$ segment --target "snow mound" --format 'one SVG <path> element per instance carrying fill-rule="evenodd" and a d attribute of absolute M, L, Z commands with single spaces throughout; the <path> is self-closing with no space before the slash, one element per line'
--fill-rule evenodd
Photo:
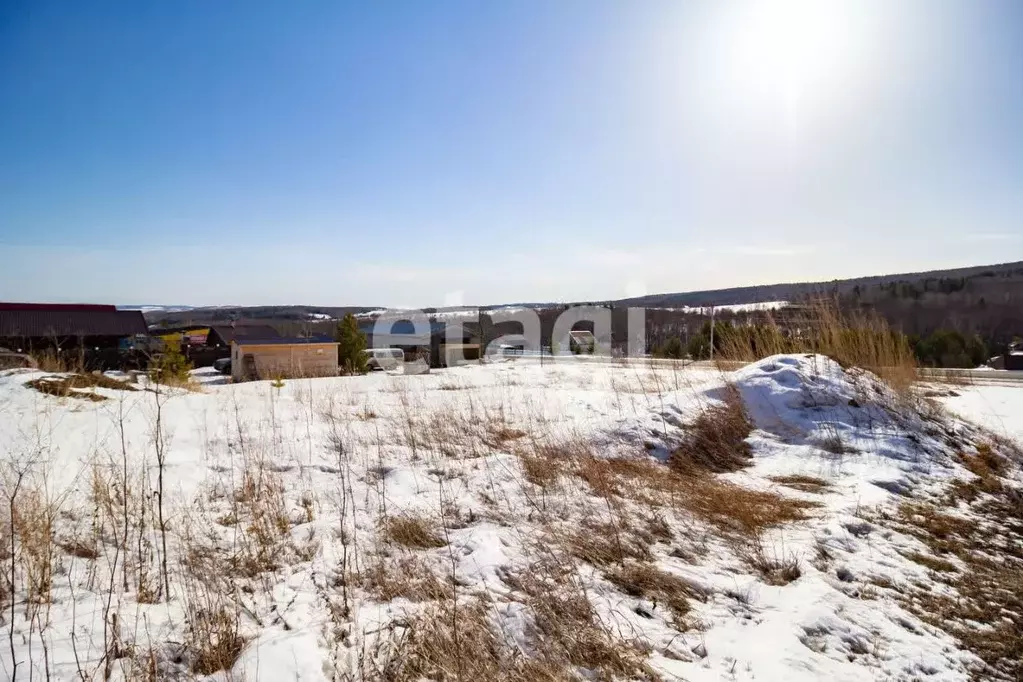
<path fill-rule="evenodd" d="M 857 469 L 873 483 L 890 492 L 903 493 L 910 489 L 917 474 L 934 475 L 951 468 L 951 452 L 941 439 L 946 426 L 939 415 L 899 396 L 873 374 L 859 369 L 845 369 L 832 359 L 821 355 L 775 355 L 734 372 L 733 379 L 754 424 L 761 433 L 755 452 L 760 457 L 779 453 L 779 446 L 804 446 L 804 454 L 839 462 L 851 469 Z"/>

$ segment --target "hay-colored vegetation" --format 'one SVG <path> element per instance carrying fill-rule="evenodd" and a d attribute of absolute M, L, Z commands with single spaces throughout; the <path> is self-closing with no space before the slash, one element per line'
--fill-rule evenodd
<path fill-rule="evenodd" d="M 673 452 L 669 461 L 671 467 L 681 473 L 692 473 L 696 471 L 721 473 L 740 470 L 749 464 L 751 448 L 746 440 L 753 428 L 738 390 L 732 386 L 725 386 L 721 402 L 704 407 L 687 429 L 682 444 Z"/>
<path fill-rule="evenodd" d="M 653 602 L 655 606 L 659 604 L 663 605 L 670 611 L 674 627 L 682 632 L 691 626 L 686 619 L 691 610 L 690 600 L 706 601 L 706 593 L 677 576 L 667 572 L 649 563 L 630 562 L 622 566 L 612 568 L 605 575 L 608 580 L 627 595 L 644 598 Z"/>
<path fill-rule="evenodd" d="M 832 358 L 845 368 L 856 367 L 871 371 L 900 393 L 906 393 L 917 378 L 918 364 L 909 338 L 900 332 L 891 329 L 885 319 L 868 311 L 843 309 L 831 299 L 820 299 L 794 312 L 788 310 L 784 328 L 768 315 L 767 322 L 761 325 L 729 327 L 722 330 L 717 357 L 722 360 L 748 362 L 783 353 L 818 353 Z"/>
<path fill-rule="evenodd" d="M 25 386 L 46 394 L 62 398 L 73 398 L 98 402 L 108 399 L 103 395 L 86 389 L 102 388 L 110 390 L 137 391 L 136 387 L 127 382 L 111 378 L 99 373 L 88 373 L 84 374 L 54 375 L 45 376 L 26 382 Z"/>
<path fill-rule="evenodd" d="M 778 484 L 798 491 L 817 494 L 825 492 L 830 488 L 830 484 L 825 480 L 817 477 L 799 474 L 792 475 L 776 476 L 770 478 L 771 481 Z"/>
<path fill-rule="evenodd" d="M 755 490 L 723 480 L 713 474 L 695 467 L 688 467 L 685 473 L 647 457 L 599 459 L 590 457 L 582 460 L 583 464 L 573 472 L 588 483 L 595 493 L 602 497 L 631 499 L 645 506 L 674 508 L 684 510 L 724 532 L 755 536 L 772 527 L 805 519 L 808 511 L 821 505 L 811 501 L 796 499 L 769 491 Z"/>
<path fill-rule="evenodd" d="M 443 547 L 446 543 L 438 534 L 434 523 L 422 517 L 408 513 L 388 517 L 381 525 L 380 533 L 383 539 L 389 542 L 406 547 L 416 549 L 427 549 Z"/>
<path fill-rule="evenodd" d="M 1004 477 L 1010 472 L 1010 456 L 1017 454 L 1012 446 L 997 447 L 993 444 L 980 444 L 974 453 L 961 455 L 962 462 L 977 478 L 951 485 L 943 498 L 914 499 L 903 503 L 894 516 L 880 515 L 881 522 L 922 542 L 929 551 L 908 553 L 907 558 L 928 569 L 932 578 L 943 585 L 943 590 L 913 583 L 894 590 L 895 596 L 920 619 L 947 632 L 984 662 L 972 672 L 975 680 L 1023 680 L 1023 542 L 1023 490 Z"/>
<path fill-rule="evenodd" d="M 355 582 L 377 600 L 386 602 L 398 598 L 402 598 L 417 602 L 441 600 L 452 595 L 452 588 L 450 584 L 446 584 L 424 560 L 413 554 L 407 554 L 389 562 L 385 557 L 378 557 L 355 577 Z"/>

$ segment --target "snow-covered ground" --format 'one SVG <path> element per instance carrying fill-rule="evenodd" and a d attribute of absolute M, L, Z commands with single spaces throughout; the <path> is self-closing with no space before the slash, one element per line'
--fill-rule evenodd
<path fill-rule="evenodd" d="M 977 429 L 926 406 L 903 410 L 896 395 L 822 357 L 776 356 L 729 374 L 704 369 L 616 364 L 503 362 L 410 376 L 388 374 L 233 385 L 208 370 L 195 374 L 202 391 L 81 389 L 106 399 L 58 398 L 25 386 L 41 372 L 0 372 L 0 459 L 4 508 L 15 507 L 16 554 L 0 553 L 0 566 L 15 566 L 13 598 L 0 598 L 11 645 L 0 647 L 0 668 L 7 677 L 51 679 L 208 679 L 267 680 L 410 679 L 439 676 L 447 659 L 428 646 L 441 608 L 483 609 L 491 643 L 465 660 L 483 667 L 489 656 L 532 680 L 523 660 L 540 657 L 561 678 L 638 677 L 678 680 L 966 680 L 980 661 L 945 632 L 924 621 L 887 584 L 944 589 L 914 556 L 927 550 L 919 539 L 877 524 L 908 495 L 924 494 L 971 476 L 956 458 L 960 447 L 984 437 Z M 710 477 L 669 477 L 665 462 L 699 416 L 724 404 L 727 383 L 735 386 L 753 422 L 751 467 Z M 974 386 L 946 403 L 959 414 L 1010 434 L 1023 434 L 1023 390 Z M 550 623 L 577 609 L 582 594 L 588 616 L 572 623 L 588 646 L 563 642 Z M 225 672 L 198 653 L 228 636 L 237 638 Z M 769 506 L 803 501 L 796 517 L 774 523 L 761 518 Z M 55 547 L 30 532 L 48 518 Z M 622 578 L 648 569 L 661 583 Z M 606 664 L 607 649 L 619 650 L 625 663 Z"/>
<path fill-rule="evenodd" d="M 943 403 L 951 410 L 986 427 L 996 433 L 1023 442 L 1023 386 L 987 385 L 956 387 L 955 391 L 958 395 L 943 398 Z"/>

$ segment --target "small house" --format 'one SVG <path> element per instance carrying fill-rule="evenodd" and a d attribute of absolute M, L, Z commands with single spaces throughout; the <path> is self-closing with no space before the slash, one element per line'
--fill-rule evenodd
<path fill-rule="evenodd" d="M 284 379 L 338 376 L 338 344 L 330 338 L 272 338 L 268 339 L 237 339 L 231 342 L 231 372 L 233 381 L 244 381 L 266 379 Z"/>
<path fill-rule="evenodd" d="M 1023 370 L 1023 344 L 1014 343 L 1009 345 L 1008 349 L 1004 356 L 1004 369 L 1018 371 Z"/>

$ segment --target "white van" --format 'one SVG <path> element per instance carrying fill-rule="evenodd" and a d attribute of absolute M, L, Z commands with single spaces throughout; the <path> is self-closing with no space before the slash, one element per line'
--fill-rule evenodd
<path fill-rule="evenodd" d="M 384 370 L 391 370 L 396 369 L 404 364 L 404 353 L 401 349 L 393 348 L 372 348 L 363 350 L 367 357 L 367 367 L 371 370 L 377 369 Z"/>

